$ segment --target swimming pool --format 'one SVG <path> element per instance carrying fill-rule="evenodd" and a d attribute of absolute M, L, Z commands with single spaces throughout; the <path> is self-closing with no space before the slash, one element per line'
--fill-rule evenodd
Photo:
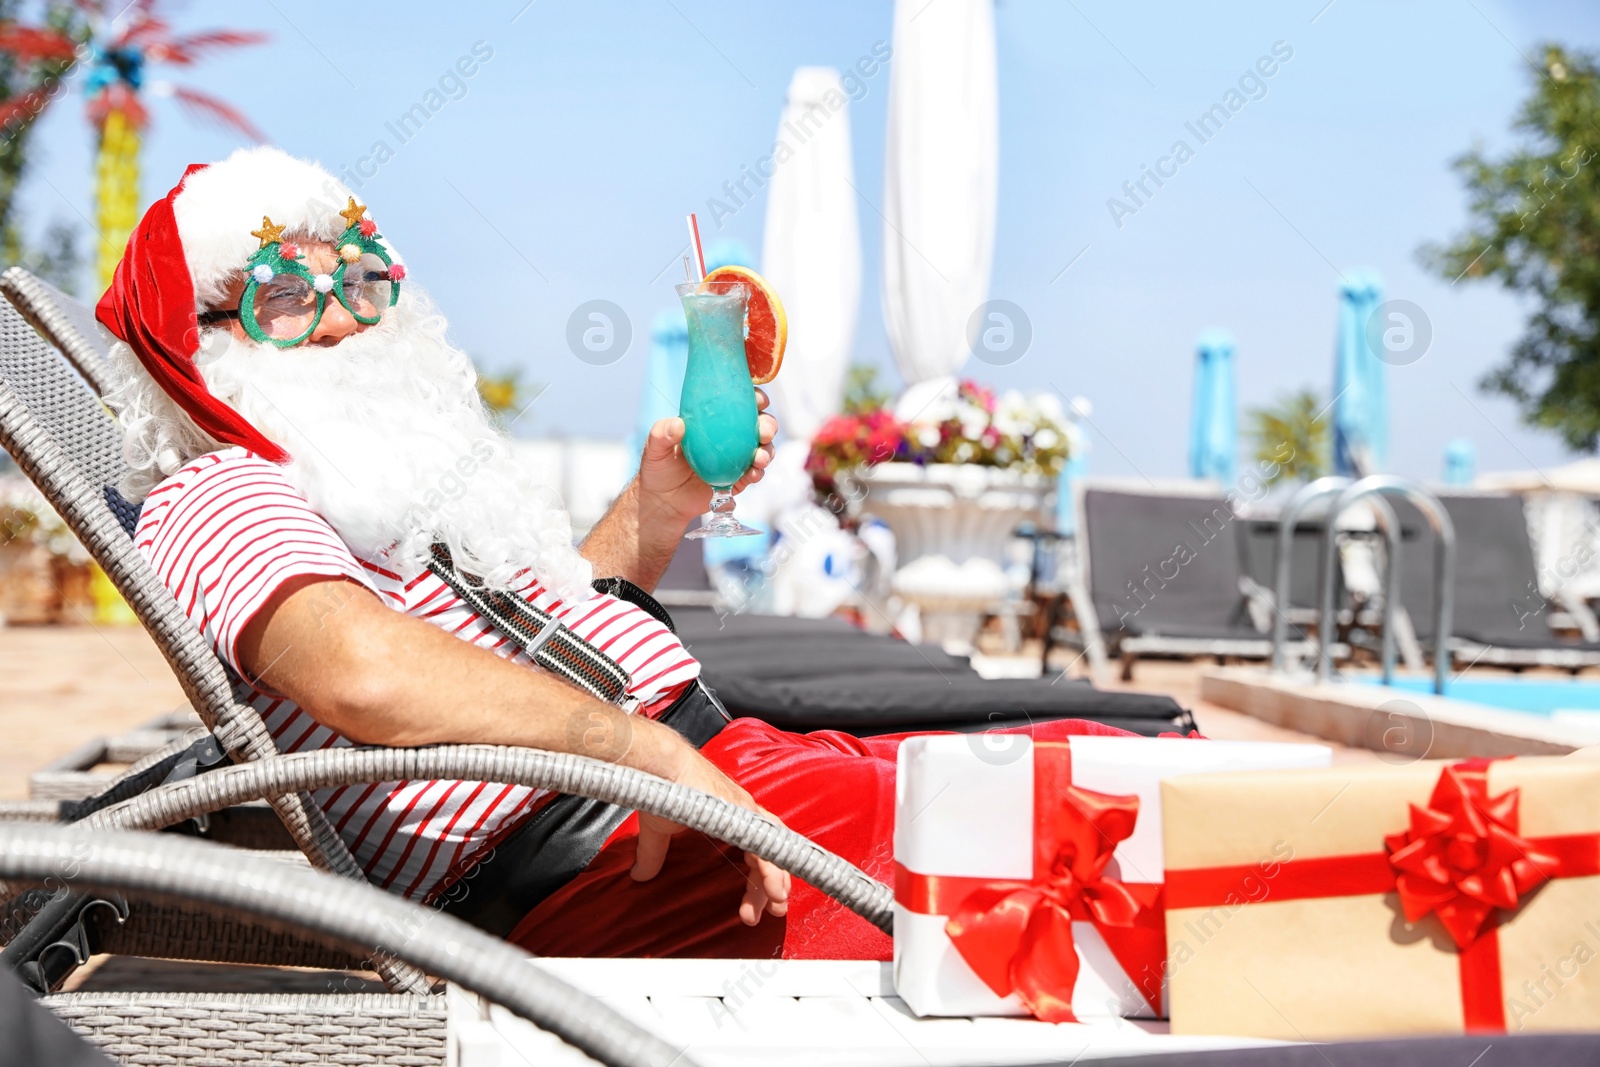
<path fill-rule="evenodd" d="M 1498 678 L 1458 679 L 1449 683 L 1444 695 L 1453 699 L 1514 711 L 1564 719 L 1570 717 L 1593 718 L 1600 723 L 1600 681 L 1575 679 L 1525 678 Z M 1396 676 L 1391 683 L 1391 689 L 1427 694 L 1433 693 L 1432 678 L 1424 676 Z M 1359 679 L 1369 684 L 1380 685 L 1382 681 L 1376 677 Z"/>

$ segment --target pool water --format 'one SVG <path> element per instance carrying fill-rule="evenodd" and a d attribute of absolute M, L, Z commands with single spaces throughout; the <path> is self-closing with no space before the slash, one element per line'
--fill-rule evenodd
<path fill-rule="evenodd" d="M 1544 679 L 1497 678 L 1493 679 L 1458 679 L 1447 684 L 1446 697 L 1508 710 L 1566 719 L 1568 713 L 1586 716 L 1600 711 L 1600 681 L 1572 679 Z M 1402 691 L 1429 694 L 1433 693 L 1432 678 L 1420 676 L 1396 676 L 1390 687 Z M 1382 683 L 1376 678 L 1362 680 L 1375 685 Z"/>

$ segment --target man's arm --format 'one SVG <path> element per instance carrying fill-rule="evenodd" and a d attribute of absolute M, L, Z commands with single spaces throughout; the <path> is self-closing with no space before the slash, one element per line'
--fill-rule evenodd
<path fill-rule="evenodd" d="M 642 458 L 639 472 L 583 542 L 580 552 L 594 564 L 596 575 L 624 577 L 647 591 L 653 590 L 672 558 L 690 520 L 709 509 L 711 489 L 692 472 L 682 454 L 681 444 L 685 428 L 681 417 L 659 420 L 651 429 Z M 735 493 L 759 480 L 773 456 L 770 446 L 777 429 L 776 419 L 765 411 L 769 402 L 765 392 L 757 387 L 759 445 L 748 473 L 732 488 Z"/>
<path fill-rule="evenodd" d="M 547 674 L 511 662 L 387 606 L 367 589 L 346 578 L 307 577 L 285 583 L 240 633 L 238 657 L 247 675 L 304 707 L 316 720 L 356 742 L 400 746 L 446 743 L 487 743 L 574 753 L 625 765 L 698 789 L 752 810 L 762 810 L 744 791 L 669 728 L 611 706 Z M 752 926 L 763 911 L 782 916 L 787 909 L 788 876 L 765 862 L 746 856 L 752 872 L 739 914 Z M 661 868 L 671 834 L 682 827 L 643 815 L 634 878 L 649 879 Z"/>
<path fill-rule="evenodd" d="M 636 475 L 582 542 L 579 552 L 593 564 L 596 576 L 625 578 L 646 591 L 652 591 L 668 567 L 694 513 L 685 516 L 640 489 L 640 480 Z M 652 428 L 650 441 L 654 442 L 667 419 Z"/>

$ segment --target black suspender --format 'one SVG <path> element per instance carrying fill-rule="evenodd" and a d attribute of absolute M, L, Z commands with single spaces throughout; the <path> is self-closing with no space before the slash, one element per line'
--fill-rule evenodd
<path fill-rule="evenodd" d="M 448 547 L 435 542 L 428 566 L 453 592 L 512 641 L 538 665 L 612 705 L 625 702 L 630 676 L 617 662 L 573 632 L 557 618 L 514 595 L 484 589 L 456 570 Z"/>

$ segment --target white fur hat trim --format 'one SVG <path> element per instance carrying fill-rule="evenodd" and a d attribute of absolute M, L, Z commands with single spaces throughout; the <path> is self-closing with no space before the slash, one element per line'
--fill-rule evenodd
<path fill-rule="evenodd" d="M 261 243 L 250 232 L 261 228 L 263 215 L 285 228 L 285 238 L 309 238 L 333 242 L 349 225 L 340 215 L 352 194 L 348 187 L 315 162 L 296 159 L 275 146 L 244 148 L 188 177 L 172 205 L 199 309 L 214 307 Z"/>

